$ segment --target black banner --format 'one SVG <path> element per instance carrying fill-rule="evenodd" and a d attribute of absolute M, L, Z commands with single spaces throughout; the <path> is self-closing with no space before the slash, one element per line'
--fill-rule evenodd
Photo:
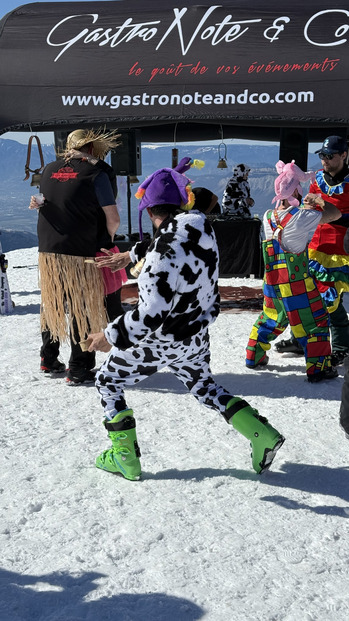
<path fill-rule="evenodd" d="M 295 1 L 282 6 L 276 0 L 226 1 L 215 4 L 202 0 L 199 5 L 191 2 L 121 0 L 117 2 L 76 2 L 27 4 L 8 14 L 0 23 L 0 132 L 31 127 L 58 127 L 62 124 L 107 123 L 130 126 L 171 121 L 250 122 L 286 126 L 296 122 L 320 127 L 322 122 L 347 126 L 349 118 L 348 91 L 349 61 L 349 12 L 346 1 Z"/>

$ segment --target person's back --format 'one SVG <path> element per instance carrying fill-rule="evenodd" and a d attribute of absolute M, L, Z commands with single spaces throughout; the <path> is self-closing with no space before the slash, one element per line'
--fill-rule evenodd
<path fill-rule="evenodd" d="M 135 310 L 118 319 L 118 327 L 123 324 L 122 330 L 112 331 L 108 326 L 108 333 L 118 348 L 125 349 L 131 343 L 136 343 L 141 333 L 144 337 L 151 334 L 153 339 L 165 337 L 171 341 L 179 342 L 191 337 L 204 329 L 215 320 L 219 313 L 218 270 L 218 250 L 215 236 L 212 227 L 203 214 L 195 211 L 191 213 L 182 213 L 164 221 L 146 255 L 145 262 L 138 280 L 139 297 L 140 301 Z"/>
<path fill-rule="evenodd" d="M 227 183 L 222 199 L 222 206 L 224 214 L 231 215 L 241 218 L 250 218 L 252 217 L 250 209 L 254 204 L 254 199 L 251 198 L 250 193 L 250 188 L 248 178 L 250 168 L 244 164 L 240 164 L 233 168 L 233 175 Z"/>
<path fill-rule="evenodd" d="M 39 211 L 38 224 L 38 232 L 39 252 L 45 252 L 76 256 L 94 257 L 97 251 L 111 240 L 107 230 L 105 215 L 98 202 L 94 188 L 94 182 L 97 176 L 102 173 L 100 169 L 81 159 L 73 158 L 67 162 L 62 159 L 57 160 L 47 165 L 43 171 L 40 188 L 45 197 L 45 202 Z"/>
<path fill-rule="evenodd" d="M 299 207 L 302 189 L 299 183 L 313 176 L 313 172 L 305 173 L 293 162 L 286 164 L 280 161 L 276 165 L 279 175 L 275 181 L 275 194 L 276 208 L 268 210 L 264 217 L 265 238 L 262 245 L 265 268 L 263 288 L 264 299 L 263 310 L 257 319 L 251 331 L 246 351 L 246 367 L 253 369 L 268 364 L 269 359 L 266 353 L 270 348 L 270 343 L 276 338 L 290 325 L 295 336 L 304 350 L 307 378 L 309 382 L 317 382 L 322 380 L 335 378 L 337 374 L 331 367 L 330 353 L 329 318 L 324 304 L 313 280 L 309 274 L 307 249 L 307 245 L 319 222 L 334 219 L 340 215 L 338 211 L 324 201 L 319 195 L 309 194 L 305 197 L 302 207 Z"/>
<path fill-rule="evenodd" d="M 284 252 L 299 253 L 304 251 L 315 229 L 321 218 L 322 212 L 314 210 L 308 210 L 303 208 L 288 206 L 290 207 L 276 210 L 276 212 L 272 210 L 267 210 L 263 217 L 263 221 L 264 235 L 266 240 L 276 239 L 280 240 L 282 236 L 282 248 Z M 276 215 L 282 226 L 287 218 L 288 220 L 284 230 L 277 226 L 275 215 Z"/>

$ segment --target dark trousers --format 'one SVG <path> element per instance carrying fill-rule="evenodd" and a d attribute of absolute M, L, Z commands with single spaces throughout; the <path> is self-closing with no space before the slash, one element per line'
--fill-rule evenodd
<path fill-rule="evenodd" d="M 340 411 L 340 423 L 343 428 L 348 435 L 349 433 L 349 358 L 346 358 L 344 363 L 345 365 L 345 369 L 344 382 L 342 388 L 342 393 Z"/>
<path fill-rule="evenodd" d="M 70 370 L 75 372 L 81 370 L 89 370 L 95 367 L 96 352 L 83 352 L 78 342 L 88 337 L 85 335 L 81 336 L 78 331 L 75 319 L 73 317 L 73 329 L 70 335 L 70 344 L 71 352 L 68 365 Z M 40 351 L 40 355 L 44 360 L 47 365 L 51 364 L 59 356 L 60 346 L 59 340 L 53 342 L 50 331 L 47 330 L 42 332 L 42 346 Z M 109 321 L 124 313 L 124 310 L 121 301 L 121 289 L 105 297 L 105 305 Z"/>
<path fill-rule="evenodd" d="M 338 351 L 342 352 L 349 351 L 349 323 L 348 314 L 343 304 L 343 295 L 341 298 L 338 308 L 333 312 L 329 314 L 330 320 L 330 325 L 332 348 L 333 351 Z"/>

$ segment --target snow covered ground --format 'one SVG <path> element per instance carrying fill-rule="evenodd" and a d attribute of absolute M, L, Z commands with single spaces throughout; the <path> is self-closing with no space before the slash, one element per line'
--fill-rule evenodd
<path fill-rule="evenodd" d="M 287 437 L 270 471 L 259 477 L 251 468 L 248 442 L 212 411 L 201 407 L 166 370 L 128 392 L 129 404 L 134 409 L 142 457 L 143 479 L 133 483 L 94 468 L 95 455 L 110 445 L 102 424 L 102 411 L 95 386 L 69 387 L 63 379 L 52 380 L 39 373 L 39 302 L 36 248 L 8 252 L 10 288 L 16 305 L 12 315 L 0 316 L 1 408 L 1 464 L 0 477 L 1 520 L 0 621 L 237 621 L 349 621 L 349 497 L 348 442 L 337 421 L 344 368 L 337 379 L 315 385 L 306 382 L 303 359 L 271 352 L 269 367 L 250 372 L 244 366 L 244 349 L 256 312 L 222 313 L 211 330 L 213 372 L 219 381 L 239 396 L 244 396 Z M 259 280 L 225 279 L 220 284 L 258 286 Z M 62 358 L 68 362 L 68 348 L 62 347 Z"/>

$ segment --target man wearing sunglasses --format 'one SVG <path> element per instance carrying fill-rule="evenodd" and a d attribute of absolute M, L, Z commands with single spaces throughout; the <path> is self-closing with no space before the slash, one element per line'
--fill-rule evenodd
<path fill-rule="evenodd" d="M 321 149 L 317 150 L 323 168 L 317 171 L 315 181 L 310 185 L 309 193 L 320 194 L 325 201 L 332 203 L 341 211 L 342 217 L 334 222 L 318 225 L 309 245 L 309 270 L 314 279 L 330 313 L 330 320 L 332 351 L 332 365 L 336 366 L 342 363 L 344 359 L 349 353 L 349 319 L 342 300 L 344 290 L 349 292 L 349 257 L 347 253 L 348 248 L 345 237 L 349 227 L 349 171 L 347 163 L 348 147 L 346 139 L 340 136 L 332 135 L 324 140 Z M 282 341 L 275 347 L 279 352 L 294 351 L 299 345 L 292 339 L 288 341 Z"/>

